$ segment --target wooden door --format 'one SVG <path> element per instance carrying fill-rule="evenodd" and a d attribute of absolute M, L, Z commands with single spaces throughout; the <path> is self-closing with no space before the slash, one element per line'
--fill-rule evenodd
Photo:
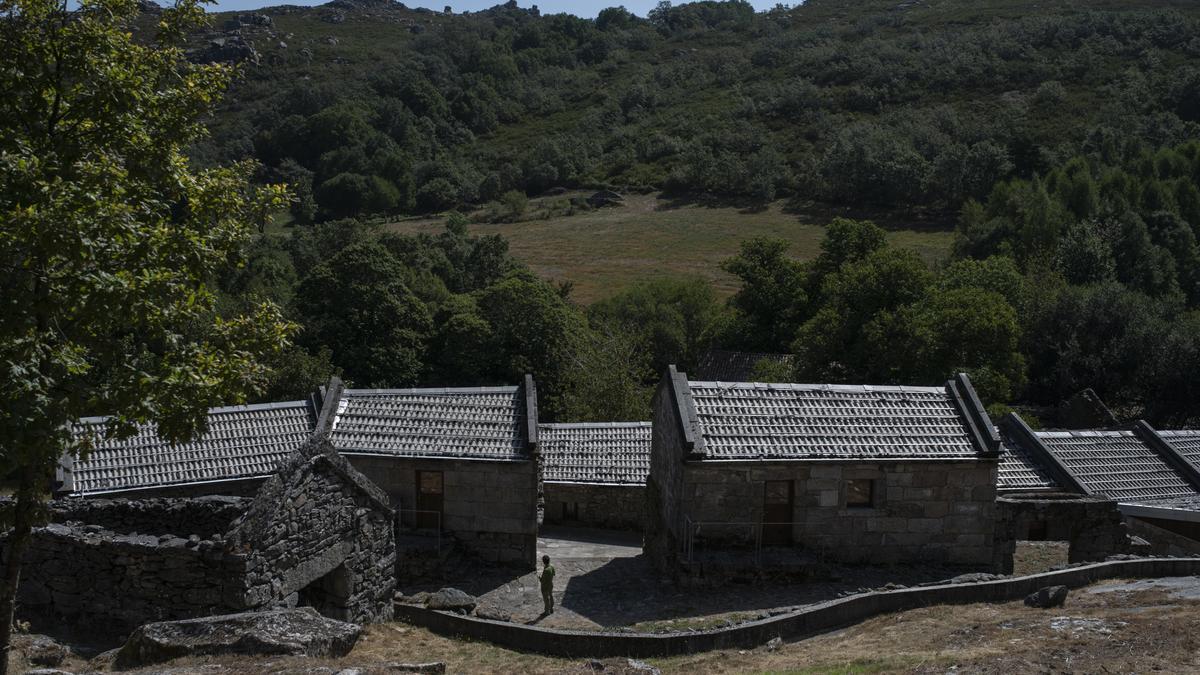
<path fill-rule="evenodd" d="M 443 510 L 444 497 L 443 484 L 443 473 L 439 471 L 416 471 L 416 478 L 416 517 L 417 527 L 421 529 L 436 529 L 441 527 L 441 518 Z"/>
<path fill-rule="evenodd" d="M 764 545 L 789 545 L 792 540 L 792 528 L 794 497 L 794 483 L 790 480 L 773 480 L 764 482 L 764 497 L 762 541 Z"/>

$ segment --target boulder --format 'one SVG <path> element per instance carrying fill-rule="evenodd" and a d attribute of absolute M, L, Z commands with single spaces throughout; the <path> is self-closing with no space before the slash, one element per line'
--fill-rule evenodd
<path fill-rule="evenodd" d="M 152 664 L 186 656 L 232 654 L 263 655 L 289 655 L 337 658 L 347 654 L 362 634 L 360 626 L 323 617 L 310 607 L 279 609 L 146 624 L 135 630 L 117 654 L 115 665 L 120 669 Z"/>
<path fill-rule="evenodd" d="M 603 190 L 595 193 L 588 197 L 588 204 L 594 208 L 598 208 L 623 205 L 623 197 L 619 194 L 610 190 Z"/>
<path fill-rule="evenodd" d="M 477 606 L 477 599 L 461 590 L 453 588 L 444 588 L 429 596 L 426 602 L 426 606 L 431 609 L 453 611 L 468 614 Z"/>
<path fill-rule="evenodd" d="M 1042 588 L 1035 592 L 1027 596 L 1024 600 L 1024 604 L 1030 607 L 1041 608 L 1048 608 L 1059 607 L 1063 605 L 1068 595 L 1068 590 L 1067 586 L 1057 585 Z"/>
<path fill-rule="evenodd" d="M 36 666 L 56 667 L 63 663 L 69 654 L 68 649 L 48 636 L 36 634 L 18 638 L 14 641 L 18 649 L 22 652 L 29 663 Z"/>

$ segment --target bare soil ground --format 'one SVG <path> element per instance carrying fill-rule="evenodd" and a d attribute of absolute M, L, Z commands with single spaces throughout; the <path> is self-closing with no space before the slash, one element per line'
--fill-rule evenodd
<path fill-rule="evenodd" d="M 1163 580 L 1110 581 L 1072 592 L 1064 607 L 1047 610 L 1026 608 L 1021 602 L 931 607 L 878 617 L 848 629 L 782 645 L 776 649 L 724 650 L 690 656 L 647 660 L 665 673 L 961 673 L 996 675 L 1019 673 L 1200 673 L 1200 577 Z M 365 675 L 390 672 L 388 663 L 442 661 L 450 673 L 589 673 L 585 662 L 518 653 L 481 643 L 449 639 L 403 624 L 372 626 L 350 655 L 338 660 L 239 657 L 181 660 L 139 673 L 211 673 L 221 675 L 260 673 L 330 674 L 341 668 L 361 668 Z M 63 667 L 74 672 L 105 668 L 104 658 L 89 663 L 74 658 Z"/>

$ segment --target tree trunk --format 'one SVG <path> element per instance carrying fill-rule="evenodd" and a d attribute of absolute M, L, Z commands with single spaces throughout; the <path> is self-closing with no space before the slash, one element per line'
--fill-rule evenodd
<path fill-rule="evenodd" d="M 29 468 L 20 469 L 19 481 L 14 508 L 14 519 L 13 528 L 8 536 L 5 548 L 3 581 L 0 585 L 0 675 L 8 675 L 8 670 L 15 602 L 21 567 L 21 563 L 31 538 L 37 496 Z"/>

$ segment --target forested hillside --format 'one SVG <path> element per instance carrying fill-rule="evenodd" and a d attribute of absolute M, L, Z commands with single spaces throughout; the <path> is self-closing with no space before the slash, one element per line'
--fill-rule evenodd
<path fill-rule="evenodd" d="M 250 15 L 216 15 L 216 32 L 194 37 L 193 59 L 240 59 L 243 75 L 192 156 L 204 165 L 256 158 L 262 182 L 287 181 L 298 195 L 284 228 L 268 228 L 247 258 L 221 280 L 232 308 L 263 297 L 280 302 L 303 328 L 267 396 L 296 395 L 334 370 L 368 387 L 514 382 L 527 370 L 538 376 L 549 419 L 646 419 L 649 387 L 668 362 L 691 368 L 707 347 L 794 353 L 795 371 L 760 373 L 765 380 L 931 383 L 961 369 L 971 374 L 988 404 L 1053 404 L 1089 385 L 1122 414 L 1173 425 L 1200 422 L 1200 417 L 1200 90 L 1200 7 L 1183 2 L 960 0 L 890 2 L 819 0 L 757 14 L 744 2 L 662 4 L 644 20 L 616 7 L 590 20 L 505 6 L 470 15 L 428 12 L 374 0 L 338 0 L 316 8 L 281 7 Z M 570 284 L 540 279 L 508 254 L 506 240 L 468 229 L 471 221 L 520 220 L 528 199 L 570 188 L 662 192 L 664 204 L 724 204 L 752 210 L 782 199 L 792 211 L 896 214 L 957 229 L 949 261 L 919 256 L 870 222 L 826 217 L 820 250 L 797 252 L 780 241 L 751 237 L 721 265 L 739 289 L 725 302 L 705 278 L 664 278 L 636 283 L 586 308 L 573 300 Z M 398 234 L 382 224 L 415 213 L 442 220 L 436 234 Z M 592 206 L 573 202 L 563 216 Z"/>
<path fill-rule="evenodd" d="M 852 204 L 956 206 L 968 197 L 983 198 L 997 179 L 1030 176 L 1119 139 L 1123 153 L 1175 144 L 1194 136 L 1200 116 L 1200 10 L 1194 3 L 1100 0 L 1073 2 L 812 0 L 796 8 L 756 13 L 744 2 L 664 3 L 645 20 L 615 7 L 590 21 L 566 15 L 540 16 L 512 4 L 468 16 L 438 14 L 380 0 L 337 0 L 321 7 L 265 9 L 272 26 L 245 24 L 239 32 L 259 51 L 257 66 L 247 67 L 200 156 L 213 161 L 256 156 L 272 176 L 290 180 L 302 190 L 299 218 L 342 217 L 375 212 L 424 212 L 497 199 L 514 188 L 531 195 L 559 186 L 617 187 L 768 200 L 780 195 Z M 216 15 L 218 29 L 231 15 Z"/>

